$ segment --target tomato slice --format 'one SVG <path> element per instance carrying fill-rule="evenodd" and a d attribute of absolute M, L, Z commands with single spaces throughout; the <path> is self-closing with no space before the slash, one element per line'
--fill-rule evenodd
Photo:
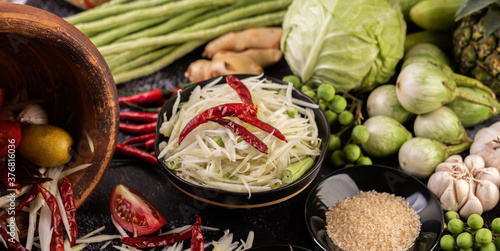
<path fill-rule="evenodd" d="M 4 158 L 8 155 L 9 151 L 11 152 L 16 149 L 20 141 L 21 137 L 21 128 L 20 124 L 14 121 L 8 120 L 0 120 L 0 158 Z"/>
<path fill-rule="evenodd" d="M 125 230 L 138 235 L 145 235 L 150 234 L 158 230 L 166 224 L 166 220 L 157 208 L 149 201 L 135 190 L 123 184 L 119 184 L 114 189 L 111 196 L 110 205 L 111 214 L 114 220 Z"/>

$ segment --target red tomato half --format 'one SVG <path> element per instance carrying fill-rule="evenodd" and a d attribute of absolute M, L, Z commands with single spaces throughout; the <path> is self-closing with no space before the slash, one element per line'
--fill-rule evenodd
<path fill-rule="evenodd" d="M 21 128 L 20 124 L 14 121 L 8 120 L 0 120 L 0 158 L 4 158 L 8 155 L 9 151 L 11 152 L 16 149 L 20 141 L 21 137 Z"/>
<path fill-rule="evenodd" d="M 138 235 L 145 235 L 150 234 L 158 230 L 166 224 L 166 220 L 157 208 L 143 196 L 133 189 L 125 185 L 121 184 L 116 186 L 112 192 L 110 203 L 111 214 L 114 220 L 125 230 Z"/>

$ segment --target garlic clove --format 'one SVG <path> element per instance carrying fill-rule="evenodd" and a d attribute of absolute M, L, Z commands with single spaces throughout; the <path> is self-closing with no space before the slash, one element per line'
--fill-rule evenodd
<path fill-rule="evenodd" d="M 431 175 L 428 181 L 427 186 L 438 198 L 440 198 L 446 189 L 453 180 L 453 178 L 450 172 L 442 171 L 438 172 L 436 172 Z"/>
<path fill-rule="evenodd" d="M 492 209 L 496 206 L 498 202 L 500 197 L 500 193 L 498 187 L 492 182 L 488 180 L 476 180 L 477 185 L 475 193 L 476 197 L 480 200 L 484 211 L 488 211 Z"/>
<path fill-rule="evenodd" d="M 450 182 L 450 183 L 447 187 L 443 193 L 440 198 L 440 203 L 442 208 L 446 211 L 458 211 L 459 207 L 457 200 L 453 182 Z"/>
<path fill-rule="evenodd" d="M 458 208 L 457 210 L 463 206 L 467 201 L 469 197 L 470 186 L 468 181 L 461 179 L 455 179 L 454 182 L 454 187 L 456 199 L 458 204 Z"/>
<path fill-rule="evenodd" d="M 485 168 L 485 164 L 484 160 L 481 156 L 474 154 L 469 154 L 464 160 L 465 166 L 473 173 L 482 169 Z"/>
<path fill-rule="evenodd" d="M 475 178 L 475 179 L 484 180 L 488 180 L 494 183 L 497 187 L 498 188 L 500 188 L 500 173 L 496 168 L 492 167 L 489 167 L 482 169 L 476 173 Z"/>
<path fill-rule="evenodd" d="M 461 155 L 455 154 L 456 155 L 452 155 L 448 157 L 445 161 L 447 163 L 462 163 L 463 161 L 463 159 Z"/>
<path fill-rule="evenodd" d="M 439 164 L 438 165 L 435 170 L 435 172 L 453 172 L 453 167 L 457 164 L 455 163 L 448 162 L 444 162 Z"/>
<path fill-rule="evenodd" d="M 30 103 L 26 105 L 25 105 L 20 113 L 17 117 L 17 121 L 23 126 L 25 126 L 33 124 L 48 124 L 48 115 L 46 111 L 39 105 L 34 103 Z"/>
<path fill-rule="evenodd" d="M 470 215 L 475 214 L 481 215 L 483 213 L 483 209 L 482 204 L 478 198 L 471 192 L 470 191 L 470 195 L 467 201 L 462 207 L 459 212 L 459 214 L 462 218 L 467 219 Z"/>

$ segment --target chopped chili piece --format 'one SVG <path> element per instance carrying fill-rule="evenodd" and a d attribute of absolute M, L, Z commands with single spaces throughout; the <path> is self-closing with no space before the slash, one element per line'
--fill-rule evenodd
<path fill-rule="evenodd" d="M 266 132 L 270 133 L 276 137 L 286 142 L 288 142 L 287 141 L 284 135 L 276 128 L 260 120 L 255 116 L 251 116 L 244 114 L 239 116 L 238 117 L 238 118 L 245 122 L 257 127 L 262 130 Z"/>
<path fill-rule="evenodd" d="M 241 137 L 247 142 L 255 148 L 261 152 L 266 153 L 268 152 L 268 148 L 266 144 L 264 143 L 258 138 L 244 127 L 231 121 L 232 120 L 221 118 L 209 118 L 208 120 L 215 122 L 225 127 L 230 129 L 235 133 Z"/>
<path fill-rule="evenodd" d="M 242 101 L 243 104 L 252 105 L 254 105 L 253 104 L 252 98 L 250 92 L 246 86 L 237 78 L 231 75 L 227 75 L 229 76 L 226 76 L 226 81 L 230 87 L 231 87 L 235 90 Z"/>
<path fill-rule="evenodd" d="M 121 112 L 120 113 L 120 119 L 141 122 L 156 122 L 158 117 L 158 113 L 151 112 L 131 111 L 123 111 Z"/>
<path fill-rule="evenodd" d="M 30 251 L 27 249 L 20 243 L 9 235 L 9 234 L 5 228 L 0 226 L 0 235 L 4 240 L 7 246 L 9 251 Z"/>
<path fill-rule="evenodd" d="M 15 212 L 19 212 L 20 210 L 34 199 L 36 198 L 36 197 L 40 192 L 40 190 L 38 186 L 32 186 L 29 191 L 23 198 L 19 203 L 14 210 L 15 211 L 8 211 L 1 215 L 0 218 L 1 219 L 8 218 L 6 217 L 12 216 L 11 214 Z"/>
<path fill-rule="evenodd" d="M 120 130 L 127 133 L 138 134 L 142 134 L 154 132 L 156 129 L 156 122 L 149 122 L 151 123 L 143 124 L 135 124 L 119 123 L 119 130 Z"/>
<path fill-rule="evenodd" d="M 187 135 L 198 126 L 204 123 L 208 122 L 208 118 L 223 117 L 229 116 L 231 117 L 235 117 L 242 114 L 251 114 L 256 115 L 256 110 L 253 109 L 252 105 L 245 105 L 241 103 L 227 103 L 229 104 L 224 104 L 214 107 L 208 109 L 201 113 L 197 115 L 187 123 L 185 127 L 181 132 L 179 138 L 179 145 Z"/>
<path fill-rule="evenodd" d="M 58 204 L 54 196 L 47 190 L 41 186 L 37 185 L 41 193 L 44 198 L 47 205 L 52 212 L 51 223 L 51 227 L 53 228 L 52 235 L 52 239 L 50 244 L 51 250 L 60 251 L 64 251 L 64 234 L 63 230 L 62 219 Z"/>
<path fill-rule="evenodd" d="M 159 164 L 156 158 L 152 155 L 138 148 L 129 145 L 121 144 L 116 144 L 115 153 L 130 156 L 147 163 L 155 166 L 159 166 Z"/>
<path fill-rule="evenodd" d="M 141 135 L 128 139 L 123 142 L 123 144 L 129 145 L 131 144 L 142 143 L 155 138 L 156 134 L 154 131 L 153 133 L 149 133 L 147 134 Z"/>
<path fill-rule="evenodd" d="M 119 105 L 125 105 L 128 103 L 137 104 L 137 105 L 141 104 L 154 103 L 162 102 L 163 101 L 177 91 L 173 90 L 153 89 L 155 90 L 153 90 L 142 93 L 130 96 L 122 97 L 119 98 Z"/>
<path fill-rule="evenodd" d="M 196 214 L 197 219 L 195 223 L 192 227 L 191 251 L 204 251 L 204 239 L 201 228 L 201 217 L 197 215 Z"/>
<path fill-rule="evenodd" d="M 70 241 L 70 246 L 74 246 L 77 238 L 78 232 L 76 218 L 76 209 L 72 185 L 68 178 L 64 177 L 61 182 L 60 188 L 63 205 L 65 210 L 69 225 Z"/>

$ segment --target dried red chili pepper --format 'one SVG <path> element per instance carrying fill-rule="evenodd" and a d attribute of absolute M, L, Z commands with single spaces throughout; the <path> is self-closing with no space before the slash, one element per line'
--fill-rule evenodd
<path fill-rule="evenodd" d="M 17 166 L 15 170 L 15 172 L 16 178 L 20 185 L 23 186 L 34 184 L 42 184 L 53 179 L 45 177 L 35 177 L 29 172 L 26 169 L 24 165 L 21 166 Z"/>
<path fill-rule="evenodd" d="M 255 148 L 261 152 L 266 153 L 268 152 L 268 148 L 266 144 L 264 143 L 258 138 L 244 127 L 231 121 L 232 120 L 221 118 L 210 118 L 207 120 L 215 122 L 225 127 L 230 129 L 235 133 L 241 137 L 247 142 Z"/>
<path fill-rule="evenodd" d="M 129 145 L 131 144 L 142 143 L 155 138 L 156 134 L 154 131 L 153 133 L 149 133 L 147 134 L 141 135 L 128 139 L 123 142 L 123 144 Z"/>
<path fill-rule="evenodd" d="M 54 196 L 47 190 L 39 185 L 35 185 L 37 186 L 52 214 L 51 221 L 51 228 L 53 228 L 52 235 L 52 239 L 50 244 L 51 250 L 60 251 L 64 251 L 64 234 L 63 230 L 62 219 L 58 204 Z"/>
<path fill-rule="evenodd" d="M 126 105 L 127 103 L 138 104 L 136 105 L 143 104 L 160 102 L 169 97 L 174 93 L 175 93 L 175 90 L 154 89 L 146 92 L 130 96 L 124 97 L 120 97 L 119 100 L 119 105 Z"/>
<path fill-rule="evenodd" d="M 156 166 L 160 166 L 156 158 L 150 154 L 138 148 L 129 145 L 121 144 L 116 144 L 115 153 L 129 156 L 145 162 L 152 165 Z"/>
<path fill-rule="evenodd" d="M 252 105 L 253 105 L 251 94 L 247 87 L 237 78 L 231 75 L 227 75 L 229 76 L 226 76 L 226 81 L 230 87 L 231 87 L 235 90 L 242 101 L 243 104 Z"/>
<path fill-rule="evenodd" d="M 283 141 L 287 142 L 287 141 L 284 135 L 276 128 L 260 120 L 255 116 L 252 116 L 244 114 L 239 116 L 238 117 L 238 118 L 245 122 L 257 127 L 262 130 L 266 132 L 270 133 L 279 139 L 283 140 Z"/>
<path fill-rule="evenodd" d="M 208 118 L 223 117 L 229 116 L 231 117 L 235 117 L 242 114 L 251 114 L 256 115 L 256 112 L 251 105 L 247 105 L 240 103 L 227 103 L 229 104 L 224 104 L 214 107 L 210 108 L 199 114 L 189 121 L 181 132 L 179 138 L 179 145 L 187 135 L 198 126 L 204 123 L 208 122 Z"/>
<path fill-rule="evenodd" d="M 201 218 L 197 215 L 197 220 L 193 225 L 186 229 L 178 233 L 166 235 L 154 236 L 127 237 L 122 237 L 121 240 L 122 243 L 129 246 L 139 248 L 149 248 L 160 247 L 170 245 L 180 241 L 185 240 L 192 237 L 193 227 L 197 225 L 201 226 Z"/>
<path fill-rule="evenodd" d="M 153 138 L 154 139 L 150 139 L 145 142 L 145 149 L 149 151 L 154 149 L 154 145 L 155 139 Z"/>
<path fill-rule="evenodd" d="M 21 190 L 22 187 L 18 181 L 18 180 L 15 175 L 15 166 L 11 167 L 10 171 L 9 168 L 5 163 L 1 162 L 0 163 L 0 179 L 3 184 L 10 190 L 11 189 L 16 190 L 16 193 L 19 194 Z"/>
<path fill-rule="evenodd" d="M 18 156 L 17 160 L 19 160 L 19 162 L 26 170 L 34 175 L 39 176 L 37 177 L 41 177 L 44 176 L 40 173 L 39 169 L 32 164 L 24 158 L 22 156 Z"/>
<path fill-rule="evenodd" d="M 7 245 L 9 251 L 30 251 L 27 249 L 20 243 L 9 235 L 7 231 L 4 227 L 0 227 L 0 234 L 1 236 L 4 240 Z"/>
<path fill-rule="evenodd" d="M 60 189 L 63 205 L 65 210 L 69 225 L 70 240 L 70 246 L 74 246 L 77 238 L 78 232 L 76 218 L 76 209 L 72 185 L 68 178 L 64 177 L 61 182 Z"/>
<path fill-rule="evenodd" d="M 21 211 L 20 210 L 34 199 L 36 198 L 36 197 L 40 192 L 38 186 L 32 186 L 27 194 L 23 196 L 23 198 L 15 208 L 13 211 L 8 211 L 0 215 L 0 219 L 3 219 L 13 215 L 10 214 L 17 212 Z"/>
<path fill-rule="evenodd" d="M 142 134 L 154 132 L 156 129 L 156 122 L 149 122 L 151 123 L 141 124 L 135 124 L 119 123 L 119 130 L 120 130 L 127 133 L 136 134 Z"/>
<path fill-rule="evenodd" d="M 121 112 L 120 113 L 120 119 L 141 122 L 156 122 L 158 117 L 158 113 L 150 112 L 130 111 L 123 111 Z"/>
<path fill-rule="evenodd" d="M 197 215 L 196 214 L 197 219 L 195 223 L 192 227 L 191 247 L 191 251 L 204 251 L 204 239 L 201 228 L 201 217 Z"/>

